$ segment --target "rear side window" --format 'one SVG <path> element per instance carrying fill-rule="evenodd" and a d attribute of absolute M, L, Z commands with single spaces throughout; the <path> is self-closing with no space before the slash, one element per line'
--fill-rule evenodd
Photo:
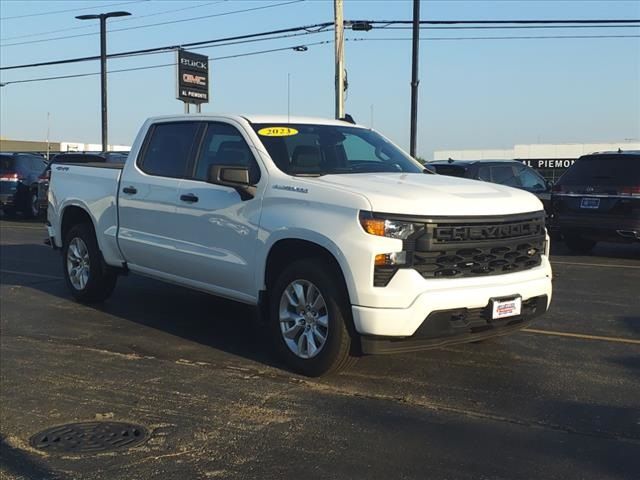
<path fill-rule="evenodd" d="M 435 169 L 436 173 L 449 176 L 460 177 L 466 177 L 466 170 L 464 167 L 452 165 L 429 165 Z"/>
<path fill-rule="evenodd" d="M 632 155 L 595 155 L 589 156 L 581 157 L 574 165 L 570 167 L 557 183 L 559 185 L 578 185 L 611 186 L 615 187 L 620 186 L 635 186 L 640 185 L 640 156 Z"/>
<path fill-rule="evenodd" d="M 156 124 L 152 129 L 142 158 L 138 165 L 147 174 L 166 177 L 180 178 L 185 176 L 188 162 L 195 143 L 197 133 L 200 125 L 196 122 L 177 122 L 173 123 L 164 123 Z"/>

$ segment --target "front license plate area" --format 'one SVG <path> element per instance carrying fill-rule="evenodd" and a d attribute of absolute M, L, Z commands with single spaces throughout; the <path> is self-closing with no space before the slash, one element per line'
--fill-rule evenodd
<path fill-rule="evenodd" d="M 580 208 L 587 209 L 598 209 L 600 205 L 600 198 L 581 198 Z"/>
<path fill-rule="evenodd" d="M 522 299 L 519 295 L 514 297 L 495 299 L 491 299 L 492 320 L 507 318 L 520 315 L 522 308 Z"/>

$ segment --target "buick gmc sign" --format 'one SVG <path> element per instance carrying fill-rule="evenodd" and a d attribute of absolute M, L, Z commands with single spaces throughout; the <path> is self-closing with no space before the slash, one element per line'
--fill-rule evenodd
<path fill-rule="evenodd" d="M 178 50 L 177 55 L 177 99 L 181 100 L 184 102 L 197 104 L 209 102 L 209 65 L 208 56 L 197 54 L 183 50 Z"/>

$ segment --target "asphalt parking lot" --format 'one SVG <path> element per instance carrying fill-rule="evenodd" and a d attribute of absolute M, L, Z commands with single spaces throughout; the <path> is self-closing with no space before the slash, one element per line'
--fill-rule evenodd
<path fill-rule="evenodd" d="M 528 330 L 493 342 L 450 347 L 412 354 L 363 358 L 351 371 L 327 379 L 311 380 L 291 374 L 274 361 L 247 307 L 136 276 L 121 278 L 112 298 L 99 308 L 74 304 L 62 281 L 60 256 L 41 243 L 45 235 L 42 223 L 0 220 L 0 299 L 1 327 L 0 478 L 38 479 L 375 478 L 487 478 L 638 479 L 640 465 L 640 246 L 602 245 L 589 257 L 568 255 L 561 244 L 553 245 L 554 297 L 551 310 Z M 91 455 L 45 454 L 29 446 L 29 438 L 40 430 L 64 423 L 106 419 L 135 422 L 144 426 L 152 433 L 148 442 L 128 450 Z"/>

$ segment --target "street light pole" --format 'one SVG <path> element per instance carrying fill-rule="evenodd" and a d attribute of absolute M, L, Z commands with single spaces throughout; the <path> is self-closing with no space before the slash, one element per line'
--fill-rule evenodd
<path fill-rule="evenodd" d="M 100 19 L 100 50 L 101 72 L 101 123 L 102 151 L 107 153 L 108 147 L 108 118 L 107 95 L 107 66 L 106 31 L 106 22 L 107 18 L 132 15 L 128 12 L 122 11 L 115 11 L 106 13 L 85 15 L 76 16 L 76 18 L 81 20 Z"/>
<path fill-rule="evenodd" d="M 411 113 L 410 136 L 410 155 L 416 159 L 417 127 L 418 95 L 418 88 L 419 82 L 418 75 L 419 53 L 419 42 L 420 0 L 413 0 L 413 27 L 412 69 L 411 92 Z"/>

